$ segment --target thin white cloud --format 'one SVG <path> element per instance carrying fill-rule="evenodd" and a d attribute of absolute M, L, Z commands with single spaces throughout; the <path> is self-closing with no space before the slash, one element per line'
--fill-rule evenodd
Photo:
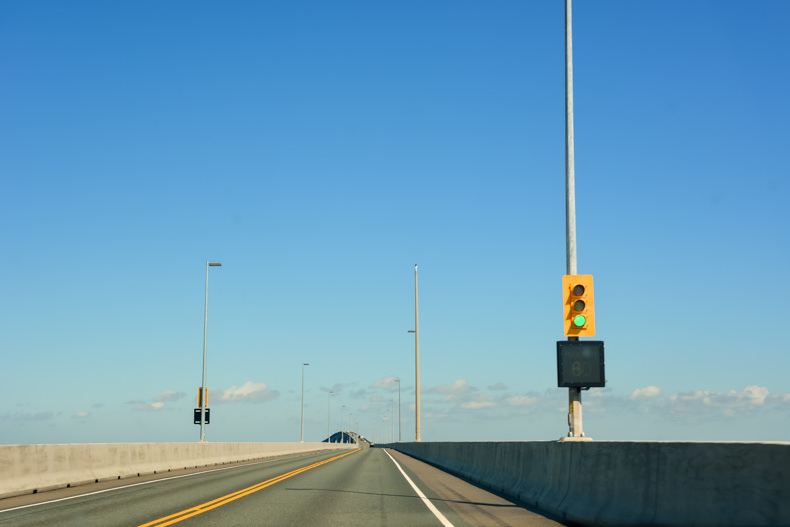
<path fill-rule="evenodd" d="M 443 395 L 443 401 L 448 402 L 455 402 L 463 399 L 468 394 L 475 390 L 470 387 L 466 379 L 458 379 L 451 385 L 442 385 L 425 390 L 426 393 Z"/>
<path fill-rule="evenodd" d="M 503 391 L 507 390 L 507 386 L 505 385 L 501 382 L 498 382 L 495 384 L 487 387 L 488 390 L 493 391 Z"/>
<path fill-rule="evenodd" d="M 754 405 L 762 405 L 765 403 L 766 399 L 770 393 L 767 388 L 754 385 L 752 386 L 747 386 L 743 392 L 739 394 L 735 392 L 736 397 L 745 400 Z"/>
<path fill-rule="evenodd" d="M 60 414 L 56 414 L 50 411 L 43 412 L 32 414 L 31 413 L 11 415 L 7 413 L 1 416 L 0 415 L 0 420 L 5 420 L 25 422 L 30 421 L 44 421 L 52 419 Z"/>
<path fill-rule="evenodd" d="M 269 389 L 266 383 L 256 383 L 249 381 L 239 387 L 234 385 L 226 390 L 219 390 L 217 397 L 220 402 L 236 402 L 240 401 L 253 402 L 263 402 L 274 399 L 279 396 L 279 392 Z"/>
<path fill-rule="evenodd" d="M 478 409 L 490 407 L 495 406 L 496 402 L 492 400 L 488 394 L 479 394 L 470 401 L 465 402 L 461 404 L 461 408 L 470 409 Z"/>
<path fill-rule="evenodd" d="M 126 404 L 131 404 L 134 411 L 139 412 L 154 412 L 158 410 L 161 410 L 165 403 L 150 403 L 143 401 L 130 401 Z"/>
<path fill-rule="evenodd" d="M 372 388 L 379 389 L 389 389 L 397 387 L 397 382 L 398 378 L 395 376 L 389 376 L 378 380 L 373 383 Z"/>
<path fill-rule="evenodd" d="M 676 393 L 670 397 L 671 412 L 689 412 L 698 411 L 703 407 L 719 408 L 725 416 L 733 416 L 739 413 L 749 412 L 758 407 L 766 406 L 766 402 L 771 403 L 779 402 L 790 394 L 771 395 L 767 388 L 755 385 L 745 387 L 742 391 L 731 390 L 727 392 L 717 392 L 700 390 Z"/>
<path fill-rule="evenodd" d="M 178 392 L 171 390 L 166 390 L 152 397 L 151 402 L 140 400 L 129 401 L 126 403 L 131 405 L 135 411 L 141 411 L 145 412 L 152 411 L 159 411 L 166 407 L 167 403 L 182 399 L 186 395 L 182 392 Z M 93 405 L 97 408 L 102 405 Z"/>
<path fill-rule="evenodd" d="M 770 396 L 770 400 L 775 401 L 781 403 L 790 403 L 790 393 L 788 393 L 784 394 L 774 395 Z"/>
<path fill-rule="evenodd" d="M 516 395 L 518 396 L 509 397 L 506 401 L 507 404 L 511 406 L 515 406 L 519 407 L 535 405 L 540 400 L 536 397 L 532 397 L 521 395 Z"/>
<path fill-rule="evenodd" d="M 131 404 L 134 410 L 137 411 L 147 412 L 148 411 L 156 411 L 160 410 L 164 407 L 165 403 L 161 402 L 150 403 L 143 401 L 136 400 L 134 401 L 130 401 L 126 404 Z"/>
<path fill-rule="evenodd" d="M 660 396 L 663 392 L 663 390 L 655 386 L 650 385 L 644 388 L 639 389 L 635 389 L 630 396 L 630 399 L 638 401 L 643 400 L 651 399 Z"/>
<path fill-rule="evenodd" d="M 172 390 L 167 390 L 154 397 L 154 402 L 163 402 L 161 403 L 171 402 L 179 400 L 186 395 L 182 392 L 176 392 Z"/>
<path fill-rule="evenodd" d="M 72 417 L 77 418 L 85 418 L 89 416 L 89 413 L 86 411 L 79 411 Z"/>

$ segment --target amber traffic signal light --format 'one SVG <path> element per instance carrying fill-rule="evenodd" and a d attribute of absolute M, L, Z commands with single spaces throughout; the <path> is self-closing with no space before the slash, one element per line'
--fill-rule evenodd
<path fill-rule="evenodd" d="M 595 326 L 593 280 L 593 275 L 563 275 L 564 313 L 564 334 L 570 337 L 595 336 Z"/>

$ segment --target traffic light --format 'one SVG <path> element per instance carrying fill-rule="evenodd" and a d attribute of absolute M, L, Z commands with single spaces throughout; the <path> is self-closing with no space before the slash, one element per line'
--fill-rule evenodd
<path fill-rule="evenodd" d="M 563 275 L 564 313 L 564 334 L 570 337 L 595 336 L 595 326 L 593 280 L 593 275 Z"/>
<path fill-rule="evenodd" d="M 203 406 L 203 401 L 202 396 L 205 391 L 206 402 L 206 405 L 208 405 L 208 386 L 204 389 L 200 387 L 198 387 L 197 398 L 197 404 L 198 408 Z"/>

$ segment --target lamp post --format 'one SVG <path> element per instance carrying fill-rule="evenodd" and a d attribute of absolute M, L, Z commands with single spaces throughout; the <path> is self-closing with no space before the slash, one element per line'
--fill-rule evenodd
<path fill-rule="evenodd" d="M 415 353 L 415 364 L 416 386 L 415 404 L 416 416 L 415 427 L 416 441 L 421 442 L 420 398 L 420 382 L 419 359 L 419 327 L 418 304 L 418 278 L 417 273 L 418 269 L 416 263 L 414 268 L 415 276 Z"/>
<path fill-rule="evenodd" d="M 206 380 L 207 346 L 207 317 L 208 295 L 208 285 L 209 267 L 221 266 L 221 263 L 217 262 L 212 262 L 206 261 L 206 276 L 205 299 L 204 324 L 204 336 L 203 359 L 202 384 L 201 391 L 202 389 L 201 414 L 200 441 L 205 442 L 205 426 L 207 403 Z"/>
<path fill-rule="evenodd" d="M 398 441 L 401 442 L 402 441 L 401 436 L 401 384 L 400 379 L 395 379 L 398 384 L 398 396 L 399 400 L 398 423 L 398 433 L 399 431 L 398 437 Z"/>
<path fill-rule="evenodd" d="M 330 427 L 331 421 L 331 396 L 334 392 L 333 391 L 329 391 L 328 396 L 328 437 L 327 442 L 331 444 L 331 425 Z"/>
<path fill-rule="evenodd" d="M 302 363 L 302 380 L 301 403 L 301 437 L 300 442 L 303 443 L 304 441 L 304 367 L 309 365 L 309 363 Z"/>

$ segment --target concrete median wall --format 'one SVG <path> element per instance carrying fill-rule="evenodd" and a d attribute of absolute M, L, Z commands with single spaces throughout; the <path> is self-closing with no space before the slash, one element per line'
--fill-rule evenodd
<path fill-rule="evenodd" d="M 136 444 L 71 444 L 49 445 L 0 445 L 0 498 L 33 493 L 60 488 L 172 470 L 216 465 L 277 456 L 335 449 L 352 449 L 357 447 L 353 444 L 303 443 L 140 443 Z"/>
<path fill-rule="evenodd" d="M 639 525 L 699 527 L 746 526 L 790 526 L 790 443 L 592 442 L 422 442 L 393 444 L 388 446 L 469 480 L 573 523 L 598 526 L 630 526 Z"/>

